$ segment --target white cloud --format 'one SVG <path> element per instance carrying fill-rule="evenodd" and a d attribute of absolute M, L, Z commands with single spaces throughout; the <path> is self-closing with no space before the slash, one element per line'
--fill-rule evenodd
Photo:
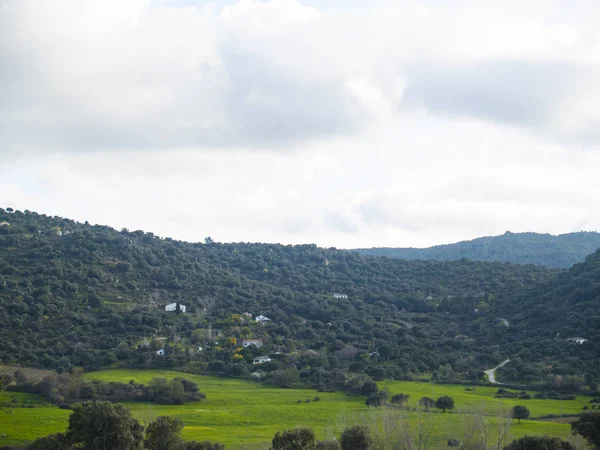
<path fill-rule="evenodd" d="M 474 0 L 341 2 L 278 0 L 241 0 L 236 2 L 182 1 L 4 0 L 0 10 L 0 134 L 0 205 L 39 211 L 194 240 L 210 235 L 220 240 L 316 242 L 327 247 L 428 245 L 510 230 L 559 232 L 600 228 L 600 215 L 596 212 L 600 186 L 595 180 L 600 164 L 600 36 L 594 19 L 600 12 L 598 4 L 584 1 L 576 8 L 566 1 L 491 2 Z"/>

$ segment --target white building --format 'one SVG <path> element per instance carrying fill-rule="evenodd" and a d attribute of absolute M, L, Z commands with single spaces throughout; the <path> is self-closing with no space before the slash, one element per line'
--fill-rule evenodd
<path fill-rule="evenodd" d="M 255 358 L 254 357 L 253 364 L 260 364 L 269 362 L 272 360 L 267 356 L 259 356 Z"/>
<path fill-rule="evenodd" d="M 333 297 L 337 299 L 347 299 L 348 297 L 348 295 L 347 294 L 339 293 L 333 293 Z"/>
<path fill-rule="evenodd" d="M 165 352 L 164 348 L 159 350 L 158 351 L 157 349 L 156 354 L 160 356 L 164 356 Z"/>
<path fill-rule="evenodd" d="M 263 346 L 263 342 L 262 339 L 248 339 L 242 341 L 242 346 L 245 348 L 252 347 L 250 346 L 255 346 L 256 348 L 260 348 Z"/>
<path fill-rule="evenodd" d="M 572 337 L 574 338 L 569 338 L 566 340 L 573 342 L 575 342 L 579 344 L 583 344 L 583 343 L 588 341 L 587 339 L 579 337 Z"/>
<path fill-rule="evenodd" d="M 258 322 L 263 324 L 271 320 L 267 317 L 263 315 L 258 315 L 255 320 Z"/>
<path fill-rule="evenodd" d="M 173 312 L 177 311 L 177 307 L 178 303 L 172 303 L 165 306 L 165 311 L 168 312 Z M 186 306 L 179 304 L 180 311 L 183 313 L 187 312 L 186 311 Z"/>

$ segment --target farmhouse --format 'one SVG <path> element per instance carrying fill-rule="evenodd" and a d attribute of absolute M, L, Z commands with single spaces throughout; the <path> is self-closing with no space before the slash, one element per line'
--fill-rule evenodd
<path fill-rule="evenodd" d="M 348 295 L 347 294 L 339 293 L 333 293 L 333 297 L 337 299 L 347 299 L 348 297 Z"/>
<path fill-rule="evenodd" d="M 569 338 L 566 340 L 573 342 L 575 342 L 579 344 L 583 344 L 583 343 L 588 341 L 587 339 L 580 337 L 572 337 L 574 338 Z"/>
<path fill-rule="evenodd" d="M 165 306 L 165 311 L 168 312 L 173 312 L 177 311 L 177 307 L 178 303 L 172 303 Z M 179 304 L 180 311 L 183 313 L 187 312 L 186 311 L 186 306 Z"/>
<path fill-rule="evenodd" d="M 254 357 L 253 364 L 259 364 L 266 363 L 271 361 L 270 357 L 266 356 L 259 356 L 255 358 Z"/>
<path fill-rule="evenodd" d="M 253 346 L 257 348 L 261 348 L 263 346 L 263 342 L 262 339 L 248 339 L 242 341 L 242 345 L 245 349 L 246 348 Z"/>
<path fill-rule="evenodd" d="M 257 316 L 255 320 L 258 322 L 263 324 L 270 321 L 272 319 L 270 319 L 265 316 L 261 314 L 262 315 Z"/>

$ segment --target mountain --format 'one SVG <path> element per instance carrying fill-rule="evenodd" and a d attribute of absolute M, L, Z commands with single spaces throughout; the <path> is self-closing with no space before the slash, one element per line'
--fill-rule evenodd
<path fill-rule="evenodd" d="M 510 353 L 517 356 L 512 363 L 504 369 L 505 375 L 514 380 L 522 378 L 523 367 L 535 352 L 535 359 L 550 367 L 554 373 L 569 374 L 574 366 L 579 373 L 591 378 L 598 375 L 591 372 L 583 361 L 598 360 L 600 356 L 598 345 L 600 341 L 600 250 L 587 257 L 583 262 L 576 264 L 569 270 L 524 291 L 522 295 L 513 298 L 498 306 L 498 313 L 505 317 L 509 317 L 514 330 Z M 580 344 L 569 338 L 582 338 L 586 341 Z"/>
<path fill-rule="evenodd" d="M 0 209 L 0 362 L 63 370 L 78 365 L 90 370 L 108 366 L 179 368 L 189 370 L 243 376 L 256 369 L 251 362 L 258 355 L 272 355 L 274 360 L 259 367 L 269 380 L 293 379 L 327 387 L 353 386 L 352 377 L 407 379 L 431 372 L 437 381 L 478 380 L 484 367 L 521 352 L 519 373 L 553 374 L 552 366 L 572 376 L 587 372 L 600 376 L 600 357 L 580 359 L 573 365 L 566 359 L 548 361 L 537 349 L 538 342 L 529 341 L 524 351 L 516 347 L 516 339 L 528 339 L 529 317 L 521 320 L 519 303 L 558 283 L 572 283 L 568 272 L 531 265 L 470 261 L 412 261 L 364 256 L 359 253 L 308 246 L 239 243 L 219 244 L 208 238 L 202 243 L 182 242 L 141 231 L 122 230 L 33 213 Z M 263 340 L 263 348 L 239 348 L 239 341 L 250 337 Z M 186 313 L 165 312 L 165 305 L 176 302 L 186 306 Z M 246 317 L 246 312 L 272 319 L 264 325 Z M 516 322 L 507 328 L 499 317 Z M 562 341 L 555 344 L 570 349 L 570 343 Z M 165 356 L 155 353 L 164 348 Z"/>
<path fill-rule="evenodd" d="M 464 258 L 480 261 L 497 261 L 510 262 L 518 264 L 534 264 L 554 268 L 567 268 L 578 262 L 582 261 L 586 256 L 600 248 L 600 232 L 578 232 L 559 235 L 532 233 L 515 233 L 507 232 L 502 236 L 483 237 L 472 240 L 420 249 L 416 248 L 374 248 L 354 249 L 364 255 L 414 260 L 458 260 Z"/>

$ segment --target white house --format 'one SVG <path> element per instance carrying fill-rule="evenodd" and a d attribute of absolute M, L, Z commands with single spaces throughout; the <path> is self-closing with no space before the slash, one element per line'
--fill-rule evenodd
<path fill-rule="evenodd" d="M 242 341 L 242 346 L 245 348 L 252 347 L 250 346 L 255 346 L 256 348 L 260 348 L 263 346 L 263 342 L 262 339 L 247 339 Z"/>
<path fill-rule="evenodd" d="M 588 341 L 587 339 L 579 337 L 572 337 L 574 338 L 569 338 L 566 340 L 573 342 L 575 342 L 579 344 L 583 344 L 583 343 Z"/>
<path fill-rule="evenodd" d="M 348 297 L 348 295 L 347 294 L 339 293 L 333 293 L 333 297 L 337 299 L 347 299 Z"/>
<path fill-rule="evenodd" d="M 255 320 L 258 322 L 263 324 L 271 320 L 267 317 L 261 314 L 262 315 L 257 316 Z"/>
<path fill-rule="evenodd" d="M 164 348 L 162 349 L 160 349 L 156 351 L 156 354 L 160 356 L 164 356 L 165 352 Z"/>
<path fill-rule="evenodd" d="M 165 311 L 168 312 L 175 312 L 177 309 L 177 304 L 179 303 L 172 303 L 165 306 Z M 183 313 L 187 312 L 186 311 L 186 306 L 179 304 L 180 310 Z"/>
<path fill-rule="evenodd" d="M 0 226 L 5 227 L 9 227 L 10 225 L 10 223 L 5 221 L 1 221 L 3 222 L 0 222 Z"/>
<path fill-rule="evenodd" d="M 254 357 L 253 364 L 259 364 L 266 363 L 271 361 L 270 357 L 266 356 L 259 356 L 255 358 Z"/>

